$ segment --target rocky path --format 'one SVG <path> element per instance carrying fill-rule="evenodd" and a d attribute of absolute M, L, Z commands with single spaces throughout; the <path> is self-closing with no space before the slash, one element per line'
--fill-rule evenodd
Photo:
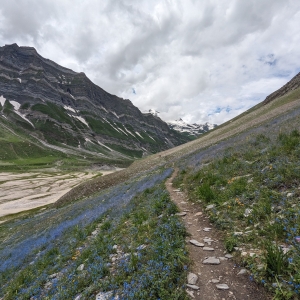
<path fill-rule="evenodd" d="M 265 292 L 263 288 L 259 287 L 252 281 L 249 273 L 243 268 L 237 267 L 232 256 L 225 250 L 220 233 L 215 229 L 200 207 L 194 203 L 188 202 L 184 193 L 177 189 L 172 187 L 172 181 L 175 177 L 178 170 L 176 170 L 166 183 L 167 190 L 169 191 L 171 198 L 180 210 L 180 214 L 190 236 L 187 239 L 188 249 L 192 263 L 187 280 L 187 291 L 191 299 L 203 299 L 207 300 L 214 299 L 220 300 L 227 299 L 235 299 L 240 300 L 253 299 L 257 300 L 270 298 Z"/>

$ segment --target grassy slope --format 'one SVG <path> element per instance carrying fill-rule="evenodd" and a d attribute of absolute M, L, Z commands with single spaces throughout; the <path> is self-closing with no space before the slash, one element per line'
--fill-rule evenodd
<path fill-rule="evenodd" d="M 49 148 L 43 145 L 34 138 L 30 136 L 21 129 L 5 119 L 0 117 L 0 146 L 0 171 L 17 171 L 25 172 L 34 169 L 47 169 L 59 166 L 60 169 L 67 170 L 73 170 L 86 168 L 95 163 L 100 164 L 114 164 L 122 167 L 126 167 L 131 163 L 131 159 L 120 159 L 108 158 L 96 156 L 91 153 L 77 151 L 75 148 L 61 147 L 66 153 Z M 95 150 L 99 151 L 99 147 Z M 94 150 L 90 147 L 92 152 Z M 92 147 L 95 144 L 91 144 Z"/>
<path fill-rule="evenodd" d="M 247 249 L 256 237 L 255 221 L 261 222 L 258 233 L 270 241 L 281 242 L 292 229 L 292 237 L 299 233 L 294 223 L 299 219 L 289 219 L 298 207 L 296 186 L 299 182 L 297 167 L 299 145 L 297 132 L 289 133 L 299 127 L 300 102 L 295 95 L 289 99 L 284 97 L 248 113 L 188 144 L 139 160 L 123 171 L 93 180 L 74 189 L 59 201 L 55 208 L 49 207 L 36 213 L 23 214 L 21 218 L 9 221 L 0 225 L 0 254 L 2 275 L 2 295 L 7 299 L 26 299 L 31 296 L 46 299 L 68 299 L 79 294 L 92 299 L 98 291 L 114 291 L 128 299 L 143 299 L 146 289 L 149 299 L 185 299 L 182 286 L 187 262 L 184 243 L 185 232 L 176 217 L 170 215 L 177 210 L 169 201 L 161 184 L 171 171 L 164 168 L 178 165 L 183 171 L 179 183 L 183 182 L 195 202 L 214 202 L 217 208 L 209 213 L 212 221 L 228 232 L 226 243 L 228 250 L 237 245 Z M 296 291 L 298 278 L 290 284 L 285 283 L 288 275 L 293 273 L 298 265 L 297 251 L 288 264 L 270 243 L 263 247 L 256 243 L 260 258 L 245 259 L 258 280 L 275 281 L 275 267 L 262 257 L 279 257 L 278 262 L 284 266 L 284 277 L 277 278 L 281 286 L 276 290 L 278 296 Z M 288 230 L 273 222 L 272 204 L 280 206 L 284 221 L 288 220 Z M 278 179 L 287 186 L 283 193 L 295 193 L 281 206 L 281 189 L 276 191 Z M 227 228 L 235 223 L 241 231 L 253 230 L 251 234 L 237 237 Z M 250 218 L 244 218 L 245 209 L 254 202 Z M 258 273 L 258 264 L 265 264 Z M 268 238 L 269 227 L 274 229 Z M 248 174 L 253 177 L 236 178 Z M 76 270 L 83 263 L 83 271 Z M 89 199 L 75 201 L 92 195 Z M 202 169 L 203 163 L 211 163 Z M 17 229 L 22 225 L 22 233 Z M 53 278 L 48 276 L 57 273 Z M 245 181 L 252 178 L 252 182 Z"/>

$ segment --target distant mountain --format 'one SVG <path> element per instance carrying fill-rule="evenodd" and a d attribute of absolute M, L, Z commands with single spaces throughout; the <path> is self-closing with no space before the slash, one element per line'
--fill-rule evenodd
<path fill-rule="evenodd" d="M 16 44 L 0 47 L 0 125 L 22 129 L 29 135 L 42 142 L 44 146 L 53 145 L 58 149 L 67 148 L 78 152 L 96 153 L 105 158 L 138 158 L 144 155 L 164 150 L 186 142 L 188 138 L 174 130 L 170 129 L 166 123 L 156 116 L 151 114 L 144 114 L 127 99 L 123 99 L 109 93 L 93 83 L 84 73 L 77 73 L 39 55 L 33 47 L 20 47 Z"/>
<path fill-rule="evenodd" d="M 167 122 L 167 123 L 170 129 L 171 129 L 190 137 L 190 138 L 194 138 L 202 134 L 207 132 L 212 129 L 216 128 L 218 126 L 215 124 L 211 124 L 207 122 L 204 124 L 199 124 L 193 123 L 195 124 L 189 124 L 185 122 L 180 118 L 181 119 L 173 121 Z M 160 112 L 154 109 L 150 109 L 146 112 L 144 112 L 144 115 L 152 115 L 156 117 L 158 117 L 158 116 Z"/>
<path fill-rule="evenodd" d="M 204 124 L 195 124 L 197 123 L 192 124 L 188 124 L 185 122 L 180 118 L 179 120 L 176 120 L 172 122 L 168 122 L 169 127 L 181 133 L 196 137 L 202 134 L 207 132 L 212 129 L 216 128 L 218 126 L 215 124 L 211 124 L 207 122 Z"/>

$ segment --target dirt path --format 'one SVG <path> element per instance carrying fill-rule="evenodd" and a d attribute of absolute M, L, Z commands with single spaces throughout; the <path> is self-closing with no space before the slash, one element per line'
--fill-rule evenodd
<path fill-rule="evenodd" d="M 189 272 L 196 274 L 198 279 L 195 285 L 199 287 L 198 291 L 190 288 L 186 289 L 191 299 L 202 300 L 218 299 L 216 300 L 231 299 L 243 300 L 250 299 L 260 300 L 270 299 L 263 289 L 250 280 L 250 274 L 236 275 L 243 269 L 236 266 L 233 258 L 228 259 L 224 257 L 227 254 L 222 241 L 220 233 L 215 229 L 198 205 L 187 201 L 187 198 L 184 193 L 172 187 L 172 182 L 176 175 L 178 170 L 176 170 L 171 177 L 166 181 L 166 186 L 172 200 L 178 207 L 182 214 L 186 212 L 182 219 L 190 235 L 187 239 L 188 249 L 193 263 Z M 202 264 L 207 257 L 215 257 L 221 263 L 216 265 L 206 264 Z M 212 249 L 208 250 L 202 246 L 191 245 L 190 240 L 195 240 L 206 245 L 203 246 Z M 225 284 L 230 288 L 225 290 L 221 290 L 216 287 L 220 284 Z M 211 242 L 204 242 L 204 239 L 211 239 Z M 205 228 L 212 228 L 208 231 L 204 231 Z"/>

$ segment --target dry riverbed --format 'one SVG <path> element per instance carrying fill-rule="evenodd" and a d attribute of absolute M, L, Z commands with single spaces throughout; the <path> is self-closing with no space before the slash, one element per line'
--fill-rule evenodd
<path fill-rule="evenodd" d="M 77 185 L 96 176 L 109 174 L 118 170 L 102 170 L 100 171 L 93 171 L 65 173 L 61 172 L 51 172 L 47 173 L 43 172 L 17 173 L 0 173 L 0 217 L 1 217 L 42 206 L 56 202 L 58 199 Z"/>

